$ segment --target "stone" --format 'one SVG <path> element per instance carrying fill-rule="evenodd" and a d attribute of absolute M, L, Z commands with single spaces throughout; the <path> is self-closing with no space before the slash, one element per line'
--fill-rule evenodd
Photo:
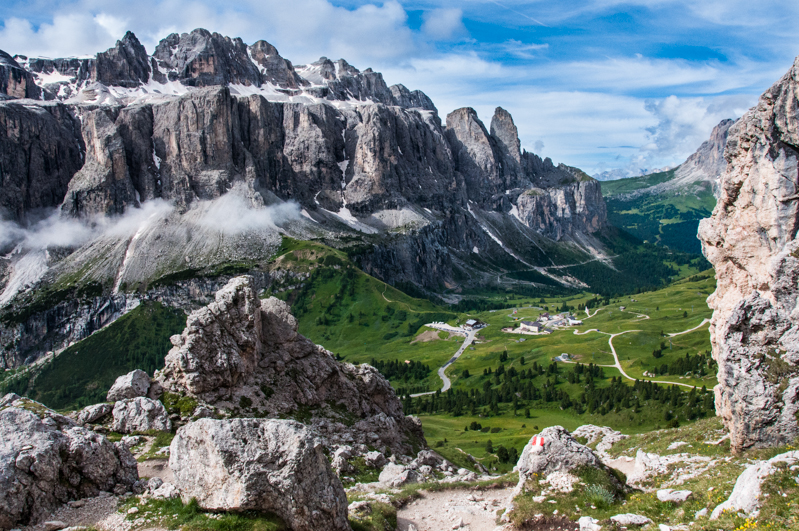
<path fill-rule="evenodd" d="M 386 460 L 385 456 L 381 453 L 376 451 L 371 451 L 364 455 L 364 459 L 367 465 L 374 468 L 382 468 L 386 464 Z"/>
<path fill-rule="evenodd" d="M 392 463 L 388 463 L 383 469 L 380 474 L 378 480 L 381 484 L 392 487 L 398 487 L 406 484 L 413 483 L 418 481 L 418 476 L 416 472 L 403 465 Z"/>
<path fill-rule="evenodd" d="M 699 224 L 699 234 L 704 254 L 714 267 L 717 281 L 716 290 L 707 300 L 713 311 L 710 327 L 712 354 L 718 365 L 718 385 L 716 389 L 716 411 L 729 431 L 732 451 L 789 444 L 799 435 L 799 305 L 799 289 L 799 242 L 796 237 L 799 226 L 799 199 L 796 176 L 799 171 L 799 127 L 796 110 L 799 105 L 799 56 L 787 74 L 761 96 L 756 106 L 745 113 L 729 130 L 725 153 L 727 167 L 720 181 L 720 195 L 712 216 Z"/>
<path fill-rule="evenodd" d="M 20 525 L 37 524 L 52 514 L 54 510 L 71 500 L 96 496 L 102 491 L 118 488 L 130 490 L 138 479 L 136 460 L 124 445 L 111 443 L 106 437 L 78 425 L 72 420 L 49 409 L 37 402 L 8 393 L 0 402 L 0 473 L 0 528 L 10 529 Z"/>
<path fill-rule="evenodd" d="M 656 494 L 658 499 L 662 502 L 670 502 L 678 504 L 686 501 L 692 495 L 692 491 L 686 490 L 659 489 Z"/>
<path fill-rule="evenodd" d="M 625 514 L 620 514 L 610 517 L 610 520 L 615 523 L 622 526 L 643 526 L 652 523 L 652 520 L 647 517 L 640 515 L 629 513 L 623 513 Z"/>
<path fill-rule="evenodd" d="M 703 508 L 695 513 L 694 518 L 697 519 L 701 518 L 702 517 L 707 516 L 708 512 L 708 510 L 707 508 Z"/>
<path fill-rule="evenodd" d="M 180 496 L 180 492 L 175 486 L 174 484 L 167 482 L 163 482 L 160 486 L 151 491 L 152 497 L 158 499 L 170 499 L 175 498 Z"/>
<path fill-rule="evenodd" d="M 761 491 L 762 483 L 770 476 L 779 471 L 777 463 L 789 466 L 799 462 L 799 451 L 790 451 L 776 456 L 766 461 L 762 461 L 748 466 L 739 476 L 729 498 L 714 509 L 711 514 L 710 519 L 715 521 L 724 511 L 741 512 L 749 516 L 758 516 L 761 503 Z"/>
<path fill-rule="evenodd" d="M 148 479 L 147 485 L 147 489 L 151 492 L 155 491 L 156 490 L 164 484 L 164 482 L 161 478 L 155 477 Z"/>
<path fill-rule="evenodd" d="M 106 397 L 109 402 L 114 402 L 125 399 L 129 399 L 139 397 L 146 397 L 150 386 L 150 379 L 146 372 L 137 369 L 125 375 L 118 377 L 108 392 Z"/>
<path fill-rule="evenodd" d="M 445 461 L 443 457 L 431 450 L 420 450 L 418 453 L 416 458 L 410 463 L 409 468 L 414 469 L 426 465 L 435 468 L 447 467 L 449 463 Z"/>
<path fill-rule="evenodd" d="M 109 404 L 102 403 L 104 404 L 99 404 L 88 406 L 83 409 L 78 413 L 77 420 L 78 424 L 83 425 L 94 423 L 104 418 L 112 411 L 113 407 Z"/>
<path fill-rule="evenodd" d="M 44 531 L 59 531 L 63 529 L 67 528 L 67 524 L 62 521 L 58 520 L 51 520 L 43 522 Z"/>
<path fill-rule="evenodd" d="M 595 519 L 589 516 L 583 516 L 578 519 L 579 531 L 601 531 L 602 526 L 598 524 L 598 520 Z"/>
<path fill-rule="evenodd" d="M 567 430 L 560 426 L 545 428 L 537 437 L 533 437 L 523 450 L 517 465 L 520 476 L 520 483 L 535 474 L 545 477 L 556 471 L 567 472 L 579 466 L 604 467 L 601 462 L 591 449 L 577 442 Z M 534 442 L 538 438 L 544 438 L 543 450 L 537 451 Z"/>
<path fill-rule="evenodd" d="M 342 484 L 329 465 L 320 443 L 305 426 L 295 421 L 267 419 L 237 419 L 223 420 L 201 419 L 179 429 L 172 443 L 169 463 L 185 503 L 194 498 L 202 509 L 228 511 L 256 510 L 273 512 L 282 518 L 291 529 L 304 530 L 324 529 L 337 530 L 349 530 L 347 519 L 347 501 Z"/>
<path fill-rule="evenodd" d="M 583 437 L 587 439 L 586 444 L 591 444 L 596 443 L 595 452 L 603 459 L 610 458 L 608 452 L 613 444 L 630 437 L 608 427 L 603 427 L 592 425 L 584 425 L 577 428 L 572 434 L 573 437 Z"/>
<path fill-rule="evenodd" d="M 120 442 L 130 449 L 137 445 L 141 443 L 145 440 L 143 436 L 136 435 L 130 436 L 123 436 Z"/>
<path fill-rule="evenodd" d="M 117 401 L 113 410 L 113 419 L 112 430 L 121 433 L 128 433 L 145 432 L 153 430 L 160 431 L 170 431 L 172 426 L 167 412 L 161 402 L 143 397 L 136 397 Z"/>

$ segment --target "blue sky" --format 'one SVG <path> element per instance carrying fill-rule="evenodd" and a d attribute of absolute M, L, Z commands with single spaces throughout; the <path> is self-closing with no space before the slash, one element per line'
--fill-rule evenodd
<path fill-rule="evenodd" d="M 283 56 L 300 65 L 323 56 L 346 59 L 357 68 L 381 70 L 389 83 L 402 83 L 430 94 L 443 117 L 457 107 L 473 106 L 486 123 L 498 104 L 513 114 L 524 148 L 593 173 L 613 169 L 634 170 L 678 164 L 693 152 L 722 118 L 738 117 L 757 101 L 757 97 L 788 70 L 799 51 L 799 3 L 794 0 L 687 0 L 481 1 L 394 1 L 373 3 L 341 0 L 243 0 L 221 3 L 199 0 L 54 0 L 4 1 L 0 7 L 0 48 L 12 54 L 56 56 L 92 54 L 110 47 L 130 28 L 150 51 L 166 34 L 201 27 L 251 42 L 262 38 L 277 46 Z"/>

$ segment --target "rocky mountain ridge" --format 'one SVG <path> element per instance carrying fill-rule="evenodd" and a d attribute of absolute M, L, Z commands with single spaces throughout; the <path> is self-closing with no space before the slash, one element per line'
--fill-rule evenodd
<path fill-rule="evenodd" d="M 47 289 L 61 293 L 93 286 L 100 290 L 88 320 L 109 322 L 98 310 L 113 305 L 112 318 L 129 308 L 113 300 L 133 291 L 147 292 L 151 284 L 173 274 L 185 275 L 230 263 L 268 262 L 282 235 L 321 240 L 349 251 L 364 271 L 393 284 L 407 283 L 433 293 L 467 284 L 479 285 L 509 270 L 536 269 L 566 287 L 581 285 L 578 280 L 543 269 L 547 266 L 604 257 L 598 236 L 606 227 L 606 209 L 597 183 L 582 172 L 521 150 L 517 130 L 510 113 L 498 107 L 488 129 L 470 107 L 451 112 L 443 123 L 427 96 L 398 85 L 387 87 L 380 74 L 325 59 L 295 68 L 264 40 L 251 45 L 200 29 L 163 39 L 151 57 L 130 32 L 114 48 L 90 58 L 41 59 L 18 56 L 4 60 L 8 100 L 0 102 L 0 156 L 9 170 L 0 189 L 0 201 L 9 235 L 0 241 L 0 303 L 6 316 L 0 329 L 6 351 L 24 343 L 37 322 L 66 336 L 80 324 L 69 316 L 51 320 L 54 303 L 22 322 L 7 315 L 23 315 Z M 39 99 L 15 99 L 24 80 L 33 80 Z M 65 344 L 39 345 L 14 359 L 35 356 Z M 39 243 L 44 230 L 59 242 Z M 46 209 L 58 211 L 39 222 Z"/>

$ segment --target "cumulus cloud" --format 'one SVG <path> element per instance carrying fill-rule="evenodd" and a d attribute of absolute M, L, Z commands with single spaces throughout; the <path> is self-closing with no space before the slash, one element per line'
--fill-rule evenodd
<path fill-rule="evenodd" d="M 461 9 L 452 8 L 450 9 L 435 9 L 425 12 L 423 16 L 422 32 L 435 39 L 448 40 L 465 36 L 468 33 L 463 23 L 462 18 L 463 14 Z"/>
<path fill-rule="evenodd" d="M 680 163 L 703 142 L 708 139 L 711 131 L 722 120 L 728 118 L 736 118 L 742 115 L 754 102 L 752 97 L 743 95 L 715 98 L 711 100 L 703 98 L 681 98 L 672 96 L 659 100 L 650 100 L 645 103 L 645 109 L 657 119 L 657 124 L 646 128 L 650 140 L 641 149 L 651 159 L 677 157 Z"/>

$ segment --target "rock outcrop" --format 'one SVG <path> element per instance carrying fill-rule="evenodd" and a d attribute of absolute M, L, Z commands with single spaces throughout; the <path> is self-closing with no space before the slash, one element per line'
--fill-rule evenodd
<path fill-rule="evenodd" d="M 211 510 L 232 511 L 252 510 L 272 512 L 281 517 L 292 531 L 312 531 L 319 530 L 344 531 L 350 529 L 347 517 L 347 499 L 342 484 L 330 467 L 321 443 L 306 426 L 292 420 L 246 419 L 212 420 L 203 419 L 179 429 L 170 447 L 170 467 L 175 475 L 183 502 L 196 499 L 200 507 Z"/>
<path fill-rule="evenodd" d="M 31 73 L 19 65 L 16 60 L 4 51 L 0 50 L 0 93 L 5 95 L 10 98 L 26 98 L 39 99 L 41 94 L 41 90 L 35 82 Z"/>
<path fill-rule="evenodd" d="M 78 424 L 83 425 L 94 423 L 102 419 L 112 412 L 113 406 L 109 404 L 94 404 L 96 405 L 87 406 L 78 413 L 77 420 Z"/>
<path fill-rule="evenodd" d="M 701 222 L 699 232 L 704 254 L 715 267 L 718 288 L 707 300 L 714 311 L 710 328 L 713 355 L 719 366 L 715 408 L 730 431 L 732 450 L 791 443 L 799 434 L 799 289 L 799 242 L 796 238 L 799 222 L 799 122 L 796 117 L 799 104 L 799 57 L 789 72 L 761 96 L 757 105 L 730 128 L 725 155 L 728 167 L 721 179 L 721 193 L 712 217 Z"/>
<path fill-rule="evenodd" d="M 108 392 L 106 399 L 110 402 L 115 402 L 120 400 L 146 396 L 150 388 L 150 379 L 146 372 L 138 369 L 136 369 L 125 375 L 118 377 Z"/>
<path fill-rule="evenodd" d="M 54 509 L 70 500 L 95 496 L 101 491 L 123 493 L 134 489 L 138 478 L 136 461 L 126 446 L 109 442 L 104 436 L 77 425 L 71 420 L 31 400 L 10 394 L 0 399 L 0 500 L 0 528 L 9 529 L 39 522 L 51 514 Z"/>
<path fill-rule="evenodd" d="M 113 407 L 113 419 L 112 430 L 121 433 L 132 433 L 154 431 L 170 431 L 172 426 L 167 411 L 159 401 L 144 397 L 118 400 Z"/>
<path fill-rule="evenodd" d="M 718 519 L 721 514 L 726 511 L 735 512 L 742 512 L 749 516 L 757 516 L 763 501 L 761 488 L 763 483 L 768 477 L 781 470 L 779 467 L 794 466 L 799 460 L 799 451 L 791 451 L 776 456 L 766 461 L 757 462 L 747 467 L 740 475 L 729 498 L 717 506 L 712 512 L 710 518 L 712 520 Z"/>
<path fill-rule="evenodd" d="M 713 128 L 709 139 L 702 144 L 675 172 L 674 180 L 664 184 L 671 188 L 704 182 L 710 183 L 717 197 L 720 191 L 719 182 L 720 176 L 724 174 L 727 164 L 724 154 L 730 129 L 736 121 L 731 119 L 725 119 Z"/>
<path fill-rule="evenodd" d="M 190 314 L 184 334 L 172 338 L 174 347 L 167 355 L 164 369 L 157 372 L 155 377 L 165 391 L 194 397 L 201 402 L 239 415 L 254 416 L 307 418 L 327 446 L 356 443 L 381 449 L 388 448 L 395 454 L 412 455 L 414 445 L 425 445 L 419 420 L 404 416 L 401 403 L 388 382 L 373 368 L 367 365 L 356 366 L 335 361 L 332 354 L 299 334 L 296 321 L 287 304 L 275 298 L 260 301 L 254 291 L 252 277 L 236 277 L 217 293 L 215 302 Z"/>

